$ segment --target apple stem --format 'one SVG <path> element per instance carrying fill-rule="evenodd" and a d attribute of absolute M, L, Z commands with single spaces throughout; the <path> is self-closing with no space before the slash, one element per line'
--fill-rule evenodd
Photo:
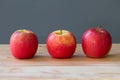
<path fill-rule="evenodd" d="M 98 25 L 98 28 L 102 28 L 102 25 Z"/>
<path fill-rule="evenodd" d="M 62 34 L 62 30 L 60 30 L 60 34 Z"/>
<path fill-rule="evenodd" d="M 102 26 L 103 25 L 98 25 L 97 29 L 95 29 L 99 32 L 103 29 Z"/>

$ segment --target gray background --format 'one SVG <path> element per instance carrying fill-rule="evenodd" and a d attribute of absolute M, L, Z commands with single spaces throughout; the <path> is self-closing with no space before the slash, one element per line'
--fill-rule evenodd
<path fill-rule="evenodd" d="M 120 0 L 0 0 L 0 44 L 2 44 L 9 43 L 9 39 L 11 35 L 15 30 L 20 29 L 29 29 L 35 32 L 39 38 L 39 43 L 45 43 L 47 37 L 50 32 L 55 30 L 58 29 L 66 29 L 72 31 L 75 35 L 77 39 L 77 43 L 81 43 L 81 39 L 83 32 L 87 29 L 91 27 L 97 27 L 97 25 L 101 24 L 106 29 L 110 32 L 113 39 L 113 43 L 119 43 L 120 41 Z"/>

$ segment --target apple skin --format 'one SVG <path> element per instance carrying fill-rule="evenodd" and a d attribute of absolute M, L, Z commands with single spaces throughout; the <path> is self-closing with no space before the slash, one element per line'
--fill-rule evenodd
<path fill-rule="evenodd" d="M 35 54 L 37 50 L 38 46 L 38 39 L 35 33 L 29 30 L 24 30 L 26 29 L 22 30 L 18 30 L 13 33 L 10 38 L 10 49 L 12 53 L 12 55 L 16 58 L 21 59 L 25 59 L 34 57 Z"/>
<path fill-rule="evenodd" d="M 54 58 L 71 58 L 73 55 L 75 51 L 76 47 L 76 39 L 72 32 L 71 32 L 67 30 L 58 30 L 51 32 L 48 37 L 46 42 L 47 48 L 48 51 L 50 55 Z"/>
<path fill-rule="evenodd" d="M 107 30 L 103 29 L 102 26 L 100 26 L 96 28 L 91 28 L 86 31 L 85 32 L 82 37 L 82 48 L 84 52 L 86 55 L 86 56 L 96 58 L 102 58 L 106 56 L 109 52 L 112 46 L 112 38 L 110 34 Z"/>

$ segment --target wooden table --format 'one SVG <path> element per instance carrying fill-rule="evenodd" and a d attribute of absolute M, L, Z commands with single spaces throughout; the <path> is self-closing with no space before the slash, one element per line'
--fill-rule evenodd
<path fill-rule="evenodd" d="M 75 53 L 73 57 L 69 59 L 55 59 L 50 57 L 46 49 L 46 45 L 45 44 L 41 44 L 40 43 L 39 48 L 34 58 L 30 59 L 17 59 L 12 56 L 9 47 L 10 46 L 6 44 L 4 45 L 1 44 L 0 47 L 0 80 L 47 80 L 49 79 L 54 80 L 52 79 L 59 80 L 79 80 L 77 79 L 84 80 L 120 80 L 120 44 L 114 44 L 113 43 L 112 48 L 108 56 L 104 58 L 99 59 L 91 58 L 86 57 L 83 52 L 79 43 L 77 46 L 77 48 Z"/>

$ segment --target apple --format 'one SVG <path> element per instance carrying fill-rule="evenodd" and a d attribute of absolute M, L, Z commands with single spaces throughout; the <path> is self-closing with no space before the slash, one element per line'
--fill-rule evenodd
<path fill-rule="evenodd" d="M 47 48 L 47 49 L 50 55 L 54 58 L 68 58 L 72 57 L 75 51 L 76 47 L 76 39 L 73 33 L 67 30 L 56 30 L 52 32 L 48 35 L 48 37 L 46 42 Z"/>
<path fill-rule="evenodd" d="M 84 32 L 83 36 L 82 37 L 82 48 L 84 52 L 86 55 L 86 56 L 96 58 L 101 58 L 106 56 L 109 52 L 111 48 L 112 44 L 112 38 L 109 32 L 105 29 L 103 29 L 101 25 L 99 27 L 95 28 L 91 28 Z"/>
<path fill-rule="evenodd" d="M 35 33 L 30 30 L 22 29 L 24 30 L 18 30 L 13 33 L 10 38 L 10 49 L 12 53 L 13 56 L 20 59 L 25 59 L 34 57 L 35 54 L 37 50 L 38 46 L 38 39 Z"/>

